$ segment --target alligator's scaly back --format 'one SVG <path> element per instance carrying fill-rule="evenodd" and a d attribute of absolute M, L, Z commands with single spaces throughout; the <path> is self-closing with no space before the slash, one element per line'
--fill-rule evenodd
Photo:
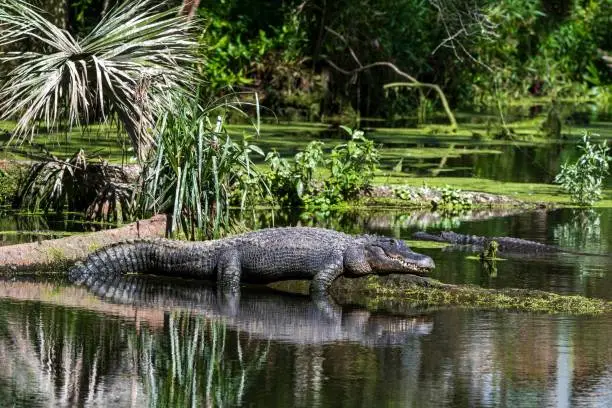
<path fill-rule="evenodd" d="M 186 242 L 161 239 L 124 242 L 100 249 L 89 256 L 85 262 L 76 264 L 69 272 L 69 278 L 74 282 L 90 285 L 100 274 L 112 276 L 130 273 L 149 273 L 167 276 L 215 280 L 223 288 L 237 289 L 241 283 L 267 283 L 280 280 L 299 279 L 312 279 L 311 291 L 326 291 L 334 280 L 343 273 L 353 276 L 359 276 L 372 273 L 416 273 L 434 268 L 432 258 L 412 252 L 402 241 L 384 237 L 370 236 L 355 237 L 332 230 L 296 227 L 292 228 L 273 228 L 256 231 L 224 239 L 201 242 Z"/>

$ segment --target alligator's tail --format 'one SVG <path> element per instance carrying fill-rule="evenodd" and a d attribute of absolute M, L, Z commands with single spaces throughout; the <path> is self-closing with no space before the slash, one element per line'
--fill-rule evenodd
<path fill-rule="evenodd" d="M 214 288 L 208 284 L 189 281 L 164 280 L 163 278 L 154 278 L 143 275 L 90 275 L 83 283 L 92 293 L 104 299 L 115 303 L 164 307 L 174 307 L 189 308 L 196 304 L 213 305 L 216 299 Z"/>
<path fill-rule="evenodd" d="M 175 246 L 171 241 L 162 239 L 142 240 L 121 242 L 100 249 L 90 254 L 84 262 L 77 262 L 68 272 L 68 279 L 72 282 L 79 284 L 85 283 L 89 287 L 97 276 L 117 276 L 129 273 L 138 273 L 147 272 L 164 274 L 171 274 L 175 269 L 172 265 Z"/>
<path fill-rule="evenodd" d="M 77 262 L 68 272 L 68 279 L 72 282 L 79 284 L 86 283 L 87 286 L 91 285 L 96 277 L 105 276 L 115 276 L 133 273 L 149 271 L 156 267 L 155 244 L 151 241 L 142 240 L 144 241 L 131 241 L 123 242 L 102 248 L 90 254 L 84 262 Z"/>

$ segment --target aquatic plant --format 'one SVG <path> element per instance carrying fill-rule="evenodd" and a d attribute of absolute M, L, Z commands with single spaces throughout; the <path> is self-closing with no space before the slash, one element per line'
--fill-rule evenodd
<path fill-rule="evenodd" d="M 599 144 L 592 143 L 590 139 L 591 135 L 587 132 L 584 136 L 579 148 L 582 154 L 575 163 L 566 162 L 562 166 L 554 181 L 562 186 L 565 191 L 570 194 L 572 201 L 577 204 L 583 206 L 590 206 L 600 199 L 601 199 L 603 184 L 609 173 L 609 163 L 612 159 L 608 154 L 609 148 L 606 141 Z"/>
<path fill-rule="evenodd" d="M 434 209 L 437 209 L 449 211 L 454 211 L 471 208 L 473 204 L 467 196 L 459 189 L 455 189 L 448 186 L 439 189 L 440 193 L 440 199 L 432 201 L 432 205 Z"/>
<path fill-rule="evenodd" d="M 126 1 L 112 8 L 88 34 L 81 38 L 76 38 L 47 19 L 41 10 L 22 0 L 4 0 L 0 5 L 0 49 L 10 44 L 26 41 L 42 45 L 41 52 L 2 52 L 0 61 L 18 64 L 7 76 L 7 80 L 0 89 L 0 110 L 2 118 L 20 117 L 14 132 L 14 138 L 31 139 L 37 129 L 37 121 L 43 121 L 48 129 L 56 129 L 62 126 L 62 120 L 69 128 L 74 125 L 87 126 L 91 120 L 111 121 L 117 119 L 122 123 L 131 139 L 135 155 L 143 161 L 154 140 L 150 132 L 156 112 L 164 109 L 168 102 L 166 91 L 186 88 L 185 84 L 194 77 L 189 65 L 195 61 L 196 42 L 190 37 L 195 24 L 178 14 L 176 9 L 166 9 L 162 3 L 145 0 Z"/>
<path fill-rule="evenodd" d="M 182 233 L 191 239 L 217 237 L 229 223 L 229 208 L 234 203 L 244 210 L 248 202 L 261 195 L 268 187 L 249 156 L 254 153 L 263 156 L 263 152 L 245 136 L 241 144 L 233 141 L 223 127 L 223 116 L 218 116 L 214 125 L 210 118 L 216 109 L 240 109 L 225 98 L 209 107 L 201 107 L 195 99 L 187 97 L 176 101 L 173 107 L 160 116 L 156 129 L 156 151 L 144 168 L 142 192 L 139 205 L 142 213 L 166 212 L 172 214 L 171 234 Z M 253 130 L 258 135 L 258 124 Z"/>

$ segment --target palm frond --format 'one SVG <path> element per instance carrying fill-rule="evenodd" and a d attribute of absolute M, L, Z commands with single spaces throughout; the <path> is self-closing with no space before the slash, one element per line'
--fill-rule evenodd
<path fill-rule="evenodd" d="M 195 60 L 196 42 L 193 35 L 194 22 L 178 15 L 175 9 L 164 10 L 159 3 L 149 0 L 135 0 L 118 5 L 111 9 L 85 38 L 78 40 L 46 19 L 42 11 L 21 0 L 1 0 L 0 5 L 0 46 L 27 39 L 42 43 L 45 53 L 0 53 L 0 61 L 17 61 L 18 65 L 8 74 L 8 80 L 0 90 L 0 118 L 20 117 L 13 135 L 19 139 L 35 133 L 38 122 L 42 121 L 48 128 L 55 128 L 62 119 L 70 125 L 87 125 L 94 113 L 105 121 L 109 116 L 118 115 L 131 139 L 133 147 L 139 158 L 144 158 L 148 149 L 154 141 L 150 133 L 156 115 L 166 107 L 168 91 L 185 90 L 196 73 L 191 67 Z"/>

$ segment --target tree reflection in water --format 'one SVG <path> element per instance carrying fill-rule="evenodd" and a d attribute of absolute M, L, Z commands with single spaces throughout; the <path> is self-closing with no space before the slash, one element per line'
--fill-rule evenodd
<path fill-rule="evenodd" d="M 251 376 L 255 374 L 266 360 L 269 344 L 241 339 L 238 332 L 230 332 L 226 323 L 221 320 L 209 320 L 204 316 L 189 310 L 160 311 L 146 310 L 140 316 L 137 308 L 132 309 L 135 319 L 128 321 L 85 310 L 30 302 L 4 302 L 0 303 L 0 384 L 0 400 L 20 406 L 55 406 L 60 407 L 125 405 L 158 407 L 177 406 L 233 406 L 240 405 Z"/>

